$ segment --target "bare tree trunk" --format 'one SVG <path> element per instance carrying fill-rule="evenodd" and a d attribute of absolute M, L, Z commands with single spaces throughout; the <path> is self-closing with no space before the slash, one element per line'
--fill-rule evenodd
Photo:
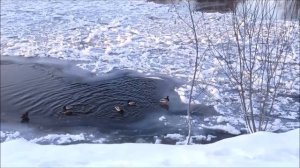
<path fill-rule="evenodd" d="M 189 19 L 185 19 L 180 16 L 179 12 L 175 9 L 175 11 L 180 19 L 182 21 L 183 21 L 192 32 L 192 37 L 190 38 L 194 41 L 195 57 L 194 67 L 192 80 L 188 103 L 187 112 L 188 132 L 188 134 L 186 144 L 190 144 L 191 143 L 192 125 L 191 109 L 191 105 L 193 97 L 193 94 L 195 86 L 197 73 L 199 70 L 198 68 L 200 59 L 203 58 L 203 55 L 201 57 L 199 54 L 199 43 L 198 39 L 196 23 L 193 12 L 190 0 L 186 0 L 187 2 L 187 4 Z M 174 3 L 173 2 L 174 7 L 176 8 Z M 203 53 L 204 55 L 206 51 L 205 49 L 205 52 Z"/>
<path fill-rule="evenodd" d="M 193 76 L 192 81 L 192 83 L 189 96 L 189 100 L 187 112 L 188 122 L 189 131 L 188 134 L 187 144 L 190 144 L 191 132 L 192 127 L 191 118 L 191 103 L 193 91 L 195 83 L 196 74 L 197 74 L 198 65 L 199 53 L 199 49 L 198 38 L 195 25 L 194 18 L 192 12 L 190 1 L 188 1 L 188 5 L 189 13 L 192 25 L 192 30 L 195 42 L 195 48 L 196 56 L 195 60 Z"/>

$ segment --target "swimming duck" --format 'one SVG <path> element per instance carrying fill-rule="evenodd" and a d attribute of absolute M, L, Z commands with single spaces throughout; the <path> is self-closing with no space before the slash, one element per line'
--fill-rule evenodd
<path fill-rule="evenodd" d="M 63 111 L 70 110 L 74 107 L 71 105 L 65 105 L 67 106 L 63 106 Z"/>
<path fill-rule="evenodd" d="M 123 108 L 120 106 L 116 106 L 114 107 L 116 111 L 121 113 L 124 112 Z"/>
<path fill-rule="evenodd" d="M 26 123 L 30 121 L 28 120 L 30 120 L 28 116 L 29 114 L 29 112 L 25 112 L 25 113 L 21 115 L 21 121 L 22 123 Z"/>
<path fill-rule="evenodd" d="M 63 106 L 63 112 L 62 113 L 66 115 L 71 115 L 74 113 L 71 111 L 72 107 L 71 105 L 66 105 L 68 106 Z"/>
<path fill-rule="evenodd" d="M 127 103 L 128 105 L 129 106 L 136 106 L 136 102 L 130 100 L 129 99 Z"/>
<path fill-rule="evenodd" d="M 166 97 L 165 97 L 161 99 L 160 100 L 160 104 L 163 105 L 168 105 L 169 101 L 169 96 L 168 96 Z"/>

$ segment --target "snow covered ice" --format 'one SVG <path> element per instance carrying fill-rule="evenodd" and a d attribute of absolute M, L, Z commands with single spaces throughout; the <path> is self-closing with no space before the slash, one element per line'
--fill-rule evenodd
<path fill-rule="evenodd" d="M 69 1 L 31 1 L 17 1 L 11 4 L 9 0 L 2 0 L 1 5 L 3 15 L 1 15 L 1 55 L 6 56 L 37 57 L 47 57 L 78 61 L 77 66 L 100 76 L 115 69 L 126 70 L 133 70 L 145 75 L 168 76 L 184 81 L 183 85 L 175 89 L 180 96 L 183 102 L 187 102 L 189 92 L 191 76 L 190 66 L 193 66 L 194 52 L 192 42 L 186 34 L 186 25 L 177 18 L 176 12 L 172 9 L 172 5 L 160 4 L 138 0 L 89 1 L 89 3 L 82 1 L 75 2 Z M 194 96 L 199 98 L 192 100 L 197 104 L 205 102 L 220 106 L 226 104 L 226 98 L 235 99 L 235 95 L 225 91 L 229 88 L 226 83 L 204 86 L 199 84 L 195 89 Z M 203 25 L 199 26 L 200 53 L 204 51 L 208 43 L 204 31 L 209 31 L 214 36 L 220 36 L 218 31 L 229 29 L 230 18 L 227 14 L 213 13 L 203 13 Z M 205 62 L 204 68 L 198 78 L 208 81 L 226 81 L 226 77 L 217 75 L 220 70 L 217 61 L 208 54 L 204 60 Z M 291 85 L 288 94 L 298 94 L 297 89 L 300 85 L 299 74 L 299 66 L 291 66 L 290 76 L 286 82 L 287 86 Z M 288 58 L 291 63 L 299 62 L 299 45 L 295 42 L 292 52 Z M 287 104 L 292 111 L 297 111 L 300 103 L 292 101 Z M 284 109 L 283 101 L 276 101 L 278 105 L 274 113 L 278 113 Z M 288 117 L 296 119 L 299 113 L 293 113 Z M 289 33 L 295 37 L 299 36 L 299 31 Z M 218 99 L 223 103 L 215 103 Z"/>

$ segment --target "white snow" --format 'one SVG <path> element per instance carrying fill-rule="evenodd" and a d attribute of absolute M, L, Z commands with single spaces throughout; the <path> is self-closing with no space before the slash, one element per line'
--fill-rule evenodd
<path fill-rule="evenodd" d="M 34 140 L 30 140 L 32 141 L 30 142 L 41 143 L 45 141 L 50 141 L 51 143 L 60 144 L 67 144 L 67 143 L 79 141 L 79 142 L 85 140 L 85 137 L 83 133 L 76 135 L 64 134 L 66 135 L 62 134 L 63 135 L 59 134 L 49 134 L 43 137 L 32 139 Z"/>
<path fill-rule="evenodd" d="M 159 119 L 159 121 L 165 121 L 166 119 L 166 117 L 165 116 L 161 116 Z"/>
<path fill-rule="evenodd" d="M 203 120 L 207 122 L 211 120 L 209 118 L 205 118 L 205 119 Z"/>
<path fill-rule="evenodd" d="M 230 124 L 228 123 L 225 124 L 227 125 L 217 125 L 207 126 L 203 124 L 200 126 L 207 129 L 217 130 L 221 130 L 227 132 L 231 134 L 237 135 L 241 134 L 241 132 Z"/>
<path fill-rule="evenodd" d="M 217 119 L 217 123 L 220 123 L 226 121 L 226 119 L 222 116 L 218 116 Z"/>
<path fill-rule="evenodd" d="M 266 132 L 259 132 L 254 134 L 237 136 L 238 137 L 230 138 L 212 144 L 204 145 L 178 145 L 174 146 L 170 145 L 154 144 L 88 144 L 66 145 L 41 145 L 29 142 L 22 138 L 3 142 L 1 145 L 1 167 L 93 167 L 192 167 L 199 166 L 210 167 L 214 166 L 223 167 L 299 167 L 299 133 L 300 129 L 296 129 L 288 132 L 279 134 Z"/>
<path fill-rule="evenodd" d="M 168 134 L 165 136 L 164 137 L 164 138 L 168 138 L 176 140 L 183 140 L 184 138 L 184 136 L 176 133 L 172 134 Z"/>
<path fill-rule="evenodd" d="M 16 131 L 8 131 L 6 132 L 0 131 L 1 137 L 1 142 L 4 141 L 8 141 L 14 139 L 20 138 L 20 132 Z"/>
<path fill-rule="evenodd" d="M 212 141 L 210 140 L 217 137 L 212 135 L 211 135 L 207 135 L 207 139 L 205 140 L 210 141 Z"/>
<path fill-rule="evenodd" d="M 36 137 L 32 136 L 26 138 L 29 142 L 41 144 L 48 144 L 61 145 L 78 143 L 87 142 L 98 143 L 103 143 L 107 141 L 107 138 L 105 137 L 95 137 L 95 135 L 91 134 L 88 135 L 84 133 L 76 134 L 71 134 L 67 133 L 65 134 L 48 134 Z M 24 138 L 24 134 L 23 136 L 19 131 L 0 131 L 1 137 L 1 142 L 8 141 L 16 139 Z"/>

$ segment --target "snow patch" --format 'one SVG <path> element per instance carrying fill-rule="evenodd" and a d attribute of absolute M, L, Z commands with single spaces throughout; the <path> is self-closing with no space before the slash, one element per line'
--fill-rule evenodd
<path fill-rule="evenodd" d="M 228 123 L 225 125 L 218 125 L 206 126 L 203 124 L 200 126 L 207 129 L 217 130 L 221 130 L 229 133 L 234 135 L 238 135 L 242 133 L 237 129 Z"/>
<path fill-rule="evenodd" d="M 216 138 L 216 136 L 211 135 L 207 135 L 207 139 L 205 140 L 210 141 L 214 138 Z"/>
<path fill-rule="evenodd" d="M 77 135 L 65 134 L 49 134 L 45 136 L 38 138 L 32 139 L 31 142 L 37 143 L 41 143 L 50 142 L 52 144 L 68 144 L 72 142 L 79 142 L 85 140 L 85 137 L 83 133 Z"/>
<path fill-rule="evenodd" d="M 5 131 L 7 132 L 0 131 L 1 138 L 1 142 L 13 140 L 19 138 L 20 138 L 20 132 L 16 131 Z"/>
<path fill-rule="evenodd" d="M 166 121 L 166 117 L 165 116 L 161 116 L 159 119 L 159 121 Z"/>
<path fill-rule="evenodd" d="M 165 136 L 163 137 L 165 138 L 169 138 L 175 140 L 182 140 L 186 137 L 184 136 L 176 133 L 174 134 L 168 134 Z"/>

